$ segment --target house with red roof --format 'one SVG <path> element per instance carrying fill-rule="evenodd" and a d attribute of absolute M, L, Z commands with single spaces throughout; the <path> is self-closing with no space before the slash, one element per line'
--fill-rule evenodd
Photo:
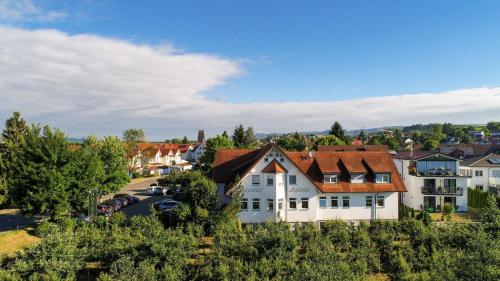
<path fill-rule="evenodd" d="M 242 223 L 262 223 L 268 221 L 283 221 L 300 224 L 311 223 L 320 226 L 322 222 L 335 219 L 357 222 L 380 219 L 385 220 L 398 219 L 398 205 L 400 193 L 405 192 L 406 188 L 390 155 L 387 147 L 355 146 L 323 146 L 317 151 L 304 152 L 286 151 L 272 143 L 262 148 L 253 150 L 243 149 L 225 149 L 217 151 L 213 165 L 213 178 L 218 187 L 218 191 L 225 203 L 235 194 L 242 193 L 242 206 L 238 215 Z"/>
<path fill-rule="evenodd" d="M 135 162 L 138 170 L 142 170 L 150 173 L 159 175 L 168 173 L 170 167 L 179 164 L 188 163 L 187 159 L 188 159 L 193 148 L 194 147 L 190 144 L 155 143 L 141 143 L 137 145 L 136 156 L 138 158 Z"/>

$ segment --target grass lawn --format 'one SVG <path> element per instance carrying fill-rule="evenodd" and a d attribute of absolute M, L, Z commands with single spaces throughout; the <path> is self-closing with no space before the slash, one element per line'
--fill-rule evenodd
<path fill-rule="evenodd" d="M 452 222 L 456 222 L 467 223 L 474 222 L 476 221 L 473 216 L 472 216 L 468 213 L 464 213 L 460 212 L 462 213 L 456 213 L 452 215 Z M 431 217 L 433 221 L 442 221 L 442 213 L 430 213 Z"/>
<path fill-rule="evenodd" d="M 15 252 L 24 250 L 25 249 L 36 244 L 40 241 L 40 238 L 32 234 L 34 228 L 27 228 L 20 230 L 15 230 L 3 232 L 0 233 L 0 259 L 5 256 L 12 256 Z"/>

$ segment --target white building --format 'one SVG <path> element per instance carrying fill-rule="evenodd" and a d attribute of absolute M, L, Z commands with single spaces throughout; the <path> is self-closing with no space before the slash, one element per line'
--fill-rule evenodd
<path fill-rule="evenodd" d="M 273 143 L 262 148 L 257 150 L 235 149 L 220 150 L 216 153 L 213 170 L 213 177 L 216 182 L 223 201 L 227 202 L 237 187 L 242 186 L 242 206 L 239 216 L 242 223 L 262 223 L 266 221 L 286 221 L 292 223 L 320 223 L 327 220 L 338 219 L 350 221 L 366 221 L 376 219 L 398 219 L 398 202 L 399 192 L 407 191 L 386 148 L 368 152 L 363 146 L 339 147 L 333 146 L 325 147 L 317 152 L 286 152 Z M 239 182 L 234 181 L 239 178 Z"/>
<path fill-rule="evenodd" d="M 479 189 L 483 191 L 490 191 L 497 194 L 500 188 L 500 147 L 495 152 L 482 156 L 467 159 L 461 162 L 461 169 L 470 169 L 470 173 L 471 175 L 469 187 L 472 188 Z"/>
<path fill-rule="evenodd" d="M 204 130 L 199 130 L 198 133 L 197 143 L 195 147 L 192 149 L 190 158 L 191 162 L 196 163 L 200 161 L 200 159 L 204 153 L 205 151 L 206 146 L 205 141 L 205 137 Z"/>
<path fill-rule="evenodd" d="M 403 203 L 409 207 L 419 210 L 441 211 L 444 204 L 452 204 L 460 211 L 467 211 L 467 194 L 468 182 L 471 176 L 470 172 L 466 169 L 460 169 L 459 160 L 453 157 L 436 152 L 417 151 L 413 152 L 404 151 L 400 152 L 393 156 L 394 161 L 399 172 L 407 188 L 407 192 L 403 193 L 402 198 Z"/>

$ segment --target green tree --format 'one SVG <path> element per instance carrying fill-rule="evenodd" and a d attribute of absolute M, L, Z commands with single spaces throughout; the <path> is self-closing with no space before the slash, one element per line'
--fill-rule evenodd
<path fill-rule="evenodd" d="M 30 215 L 46 215 L 52 218 L 57 218 L 70 212 L 70 204 L 68 191 L 68 187 L 71 180 L 71 155 L 68 148 L 68 143 L 63 132 L 58 130 L 54 130 L 47 126 L 41 130 L 38 126 L 33 126 L 24 133 L 24 140 L 15 159 L 13 167 L 13 172 L 11 176 L 12 186 L 12 198 L 15 204 L 21 209 L 22 213 Z"/>
<path fill-rule="evenodd" d="M 205 151 L 200 159 L 200 161 L 203 165 L 204 169 L 207 171 L 211 171 L 212 165 L 215 158 L 216 151 L 220 149 L 230 149 L 234 147 L 234 143 L 227 137 L 226 137 L 218 135 L 215 137 L 207 139 L 206 144 Z"/>
<path fill-rule="evenodd" d="M 318 138 L 315 142 L 314 147 L 316 150 L 319 146 L 324 145 L 345 145 L 344 141 L 340 139 L 334 135 L 328 135 Z"/>
<path fill-rule="evenodd" d="M 375 135 L 371 136 L 368 142 L 369 145 L 380 145 L 382 143 L 381 136 L 379 135 Z"/>
<path fill-rule="evenodd" d="M 9 192 L 7 183 L 6 174 L 6 169 L 5 165 L 3 161 L 2 153 L 0 151 L 0 206 L 7 204 L 9 196 Z"/>
<path fill-rule="evenodd" d="M 332 135 L 336 136 L 337 138 L 343 141 L 344 139 L 344 130 L 341 125 L 338 121 L 335 121 L 333 125 L 332 125 L 330 129 L 329 134 Z"/>
<path fill-rule="evenodd" d="M 145 141 L 145 135 L 143 129 L 128 129 L 123 132 L 123 139 L 126 153 L 128 161 L 128 172 L 130 176 L 134 171 L 138 160 L 137 156 L 138 148 L 138 144 Z"/>
<path fill-rule="evenodd" d="M 394 139 L 396 138 L 387 138 L 386 141 L 386 143 L 389 148 L 390 149 L 395 150 L 399 148 L 400 147 L 399 143 Z"/>
<path fill-rule="evenodd" d="M 492 122 L 488 122 L 486 126 L 489 131 L 492 132 L 496 132 L 500 131 L 500 122 L 490 121 Z"/>
<path fill-rule="evenodd" d="M 247 127 L 246 131 L 245 129 L 244 139 L 244 143 L 243 141 L 244 146 L 242 147 L 249 149 L 253 149 L 257 147 L 258 142 L 255 136 L 254 131 L 252 127 Z"/>
<path fill-rule="evenodd" d="M 100 191 L 105 194 L 116 192 L 120 190 L 129 180 L 127 169 L 127 161 L 125 148 L 119 138 L 115 136 L 107 136 L 99 141 L 98 152 L 98 158 L 102 161 L 104 169 L 104 178 L 100 186 Z"/>
<path fill-rule="evenodd" d="M 423 149 L 429 151 L 436 150 L 438 148 L 439 144 L 439 142 L 433 139 L 429 139 L 425 141 Z"/>
<path fill-rule="evenodd" d="M 286 150 L 293 151 L 302 151 L 306 149 L 306 137 L 296 132 L 296 133 L 292 135 L 288 134 L 279 138 L 276 143 L 281 147 Z"/>
<path fill-rule="evenodd" d="M 182 144 L 188 144 L 189 142 L 188 138 L 186 137 L 188 136 L 184 136 L 184 138 L 182 140 Z"/>
<path fill-rule="evenodd" d="M 245 130 L 242 124 L 241 124 L 235 128 L 233 132 L 232 139 L 235 147 L 238 148 L 244 148 L 245 146 Z"/>

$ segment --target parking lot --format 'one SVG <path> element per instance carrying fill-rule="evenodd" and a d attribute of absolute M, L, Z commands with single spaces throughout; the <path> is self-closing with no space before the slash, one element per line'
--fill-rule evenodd
<path fill-rule="evenodd" d="M 125 207 L 121 211 L 128 216 L 143 215 L 150 215 L 150 209 L 151 204 L 168 198 L 162 195 L 147 195 L 146 190 L 151 184 L 156 182 L 159 177 L 153 177 L 151 178 L 137 179 L 130 183 L 122 189 L 119 193 L 126 193 L 138 197 L 140 201 L 138 203 Z"/>

